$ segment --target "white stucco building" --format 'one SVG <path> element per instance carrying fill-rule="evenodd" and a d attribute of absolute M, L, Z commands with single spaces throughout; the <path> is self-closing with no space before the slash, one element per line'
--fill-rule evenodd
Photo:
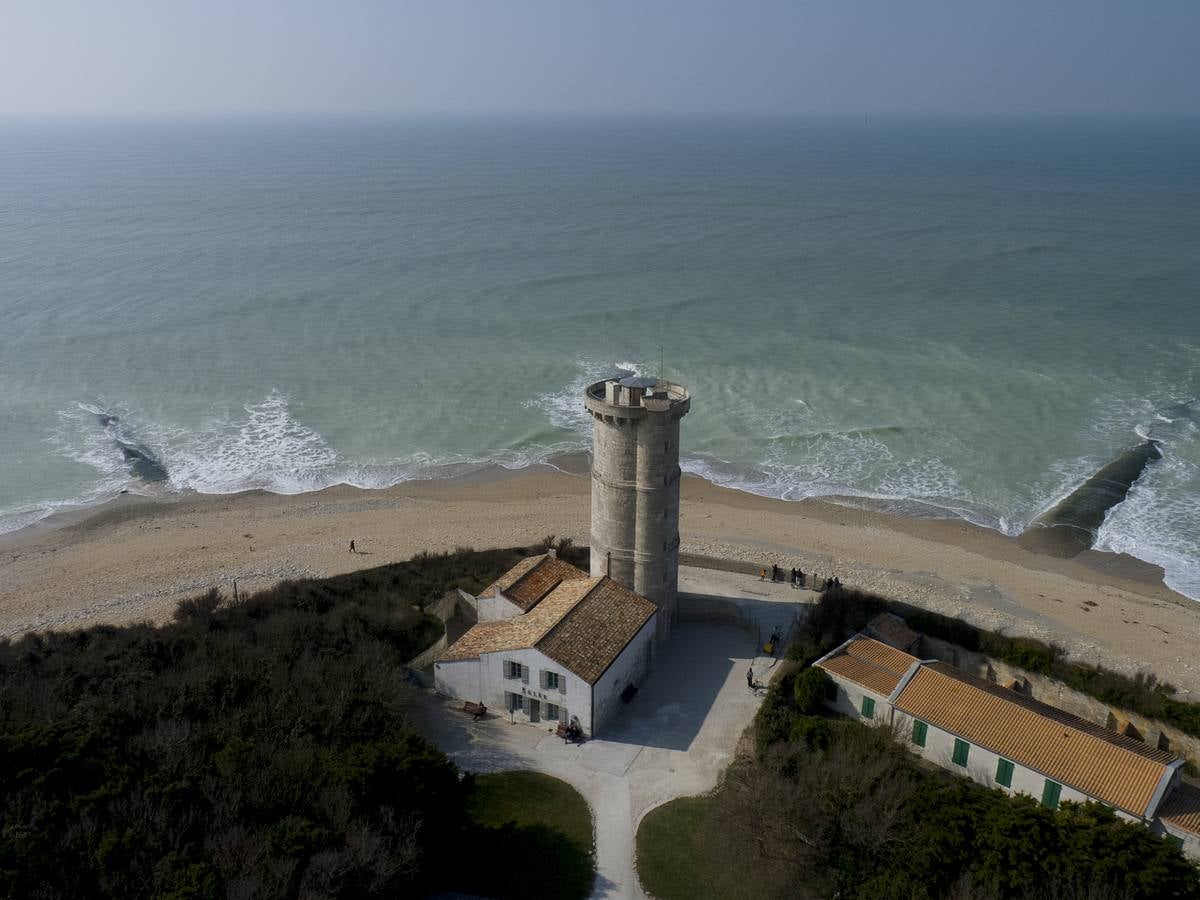
<path fill-rule="evenodd" d="M 444 695 L 483 704 L 518 721 L 554 728 L 560 722 L 577 720 L 585 735 L 597 733 L 620 705 L 622 692 L 643 680 L 650 667 L 654 650 L 656 605 L 605 576 L 593 577 L 549 554 L 527 558 L 483 591 L 476 600 L 479 622 L 440 655 L 434 666 L 435 689 Z"/>
<path fill-rule="evenodd" d="M 1103 803 L 1127 820 L 1142 822 L 1175 842 L 1189 855 L 1200 859 L 1200 791 L 1181 782 L 1181 758 L 938 661 L 921 659 L 869 637 L 858 634 L 816 662 L 834 681 L 827 705 L 842 714 L 891 728 L 897 739 L 905 740 L 913 752 L 939 766 L 1008 792 L 1030 795 L 1051 809 L 1066 801 Z"/>

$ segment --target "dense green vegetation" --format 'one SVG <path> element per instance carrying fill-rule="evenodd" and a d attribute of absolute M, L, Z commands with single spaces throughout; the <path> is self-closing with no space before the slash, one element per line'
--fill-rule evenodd
<path fill-rule="evenodd" d="M 1200 874 L 1173 846 L 1140 824 L 1125 822 L 1100 804 L 1065 804 L 1055 812 L 1044 808 L 1032 798 L 1013 796 L 920 764 L 888 730 L 804 713 L 802 704 L 821 695 L 828 677 L 810 667 L 799 674 L 793 669 L 773 684 L 755 721 L 756 757 L 733 766 L 721 788 L 709 801 L 708 817 L 695 828 L 710 828 L 712 853 L 724 853 L 728 866 L 746 865 L 739 855 L 750 853 L 765 896 L 829 896 L 836 890 L 849 897 L 921 899 L 947 897 L 1000 898 L 1167 898 L 1200 896 Z M 729 833 L 747 836 L 730 848 Z"/>
<path fill-rule="evenodd" d="M 844 897 L 865 900 L 1162 900 L 1200 896 L 1200 873 L 1169 843 L 1139 824 L 1125 822 L 1099 804 L 1065 804 L 1054 812 L 1028 797 L 1014 797 L 919 763 L 887 730 L 800 711 L 822 694 L 828 678 L 819 669 L 793 670 L 774 682 L 755 721 L 756 755 L 736 761 L 713 794 L 672 801 L 646 815 L 637 835 L 639 875 L 646 890 L 657 898 Z"/>
<path fill-rule="evenodd" d="M 424 605 L 455 586 L 475 592 L 530 551 L 516 549 L 432 555 L 330 579 L 289 582 L 231 605 L 212 592 L 180 605 L 175 622 L 165 626 L 100 627 L 0 641 L 0 897 L 355 897 L 411 895 L 443 886 L 462 868 L 460 842 L 479 831 L 467 815 L 473 782 L 415 732 L 413 696 L 402 663 L 440 636 L 442 623 L 420 612 Z M 556 828 L 540 834 L 542 852 L 561 851 L 568 842 Z"/>
<path fill-rule="evenodd" d="M 467 810 L 474 827 L 466 843 L 470 848 L 468 865 L 456 881 L 456 887 L 466 892 L 504 898 L 546 898 L 552 900 L 581 900 L 589 895 L 594 875 L 592 817 L 586 801 L 573 787 L 557 779 L 530 771 L 477 776 Z"/>
<path fill-rule="evenodd" d="M 836 646 L 850 634 L 863 628 L 871 618 L 883 611 L 891 611 L 904 618 L 911 627 L 922 633 L 1054 679 L 1106 703 L 1170 724 L 1191 735 L 1200 737 L 1200 705 L 1175 699 L 1175 688 L 1150 676 L 1128 677 L 1101 667 L 1066 661 L 1058 647 L 1027 638 L 1010 637 L 979 629 L 960 620 L 913 607 L 864 592 L 844 589 L 826 592 L 791 647 L 790 657 L 808 663 Z"/>

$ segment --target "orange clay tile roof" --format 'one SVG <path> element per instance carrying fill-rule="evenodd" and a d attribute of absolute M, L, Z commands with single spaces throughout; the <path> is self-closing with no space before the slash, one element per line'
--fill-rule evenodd
<path fill-rule="evenodd" d="M 536 645 L 600 579 L 577 579 L 561 584 L 530 611 L 508 619 L 480 622 L 471 628 L 440 655 L 439 661 L 448 661 L 477 658 L 482 653 L 529 648 Z"/>
<path fill-rule="evenodd" d="M 917 658 L 871 638 L 859 637 L 852 640 L 837 654 L 817 664 L 824 669 L 885 697 L 891 694 L 900 680 Z"/>
<path fill-rule="evenodd" d="M 507 619 L 476 624 L 438 657 L 439 663 L 476 659 L 482 654 L 535 647 L 587 682 L 594 684 L 657 610 L 652 602 L 633 593 L 606 577 L 592 578 L 583 577 L 561 582 L 528 612 Z"/>
<path fill-rule="evenodd" d="M 538 649 L 590 684 L 595 684 L 621 652 L 656 612 L 656 606 L 649 600 L 638 595 L 608 578 L 601 578 L 596 585 L 537 645 Z"/>
<path fill-rule="evenodd" d="M 1158 811 L 1159 816 L 1165 823 L 1200 836 L 1200 789 L 1190 784 L 1181 783 L 1163 801 Z"/>
<path fill-rule="evenodd" d="M 895 708 L 1102 801 L 1139 816 L 1145 816 L 1164 773 L 1176 757 L 1018 693 L 1005 690 L 941 662 L 921 666 L 897 697 Z"/>
<path fill-rule="evenodd" d="M 547 558 L 548 554 L 542 554 L 524 558 L 514 566 L 489 585 L 477 596 L 481 598 L 494 596 L 496 592 L 505 590 L 521 577 L 526 574 L 534 567 Z"/>
<path fill-rule="evenodd" d="M 492 597 L 498 591 L 524 611 L 528 611 L 562 581 L 588 578 L 588 574 L 548 553 L 524 559 L 481 592 L 480 597 Z"/>

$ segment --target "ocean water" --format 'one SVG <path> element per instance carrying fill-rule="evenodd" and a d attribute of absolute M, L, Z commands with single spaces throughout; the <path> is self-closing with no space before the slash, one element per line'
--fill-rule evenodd
<path fill-rule="evenodd" d="M 665 374 L 694 393 L 682 438 L 686 469 L 717 482 L 774 497 L 855 496 L 908 515 L 957 516 L 1012 534 L 1111 458 L 1149 433 L 1166 452 L 1102 526 L 1099 545 L 1162 564 L 1173 587 L 1200 598 L 1200 124 L 1146 121 L 634 119 L 230 121 L 0 124 L 0 530 L 14 530 L 63 507 L 102 500 L 120 492 L 310 491 L 340 482 L 375 487 L 495 462 L 515 468 L 588 446 L 588 422 L 578 398 L 585 383 L 618 370 Z M 137 478 L 120 443 L 161 462 L 165 480 Z"/>

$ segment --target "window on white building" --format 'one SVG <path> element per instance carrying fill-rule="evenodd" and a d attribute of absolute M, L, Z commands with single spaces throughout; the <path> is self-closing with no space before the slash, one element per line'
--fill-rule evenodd
<path fill-rule="evenodd" d="M 545 709 L 545 718 L 548 720 L 559 720 L 560 718 L 559 706 L 551 703 L 547 703 Z"/>
<path fill-rule="evenodd" d="M 544 688 L 552 690 L 558 690 L 560 687 L 560 674 L 556 672 L 548 671 L 543 672 L 544 684 Z"/>
<path fill-rule="evenodd" d="M 516 693 L 508 692 L 507 695 L 509 712 L 524 711 L 524 696 Z"/>
<path fill-rule="evenodd" d="M 970 746 L 966 741 L 956 738 L 954 742 L 954 747 L 952 757 L 953 763 L 959 766 L 966 767 L 968 762 L 968 758 Z"/>
<path fill-rule="evenodd" d="M 1042 805 L 1047 808 L 1052 810 L 1058 808 L 1061 794 L 1062 785 L 1050 779 L 1045 779 L 1042 800 Z"/>
<path fill-rule="evenodd" d="M 510 660 L 505 662 L 505 677 L 509 679 L 522 680 L 524 676 L 522 663 Z"/>

